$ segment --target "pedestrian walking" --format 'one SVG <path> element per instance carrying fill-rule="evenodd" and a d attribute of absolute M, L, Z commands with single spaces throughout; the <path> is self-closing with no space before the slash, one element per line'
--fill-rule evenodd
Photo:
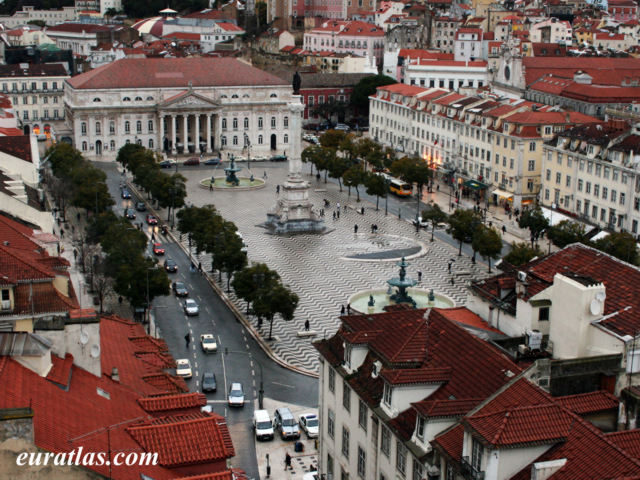
<path fill-rule="evenodd" d="M 304 324 L 305 331 L 309 331 L 310 325 L 309 320 L 307 319 Z"/>
<path fill-rule="evenodd" d="M 504 225 L 503 224 L 502 229 L 503 234 L 506 234 L 506 226 Z"/>
<path fill-rule="evenodd" d="M 436 191 L 440 192 L 439 191 L 439 184 L 437 184 L 436 187 Z"/>
<path fill-rule="evenodd" d="M 452 261 L 449 261 L 448 264 L 448 273 L 450 274 L 452 271 Z"/>
<path fill-rule="evenodd" d="M 341 307 L 341 312 L 339 312 L 343 315 L 345 314 L 346 310 L 344 304 L 342 304 Z"/>
<path fill-rule="evenodd" d="M 354 234 L 357 234 L 358 232 L 358 226 L 356 223 L 354 226 Z"/>
<path fill-rule="evenodd" d="M 371 224 L 371 233 L 373 234 L 375 230 L 375 225 L 373 224 Z"/>
<path fill-rule="evenodd" d="M 336 220 L 336 213 L 337 212 L 333 211 L 333 220 Z"/>
<path fill-rule="evenodd" d="M 199 262 L 198 266 L 198 270 L 201 274 L 202 272 L 202 264 L 203 263 Z"/>
<path fill-rule="evenodd" d="M 340 204 L 338 201 L 336 205 L 338 212 L 340 209 Z"/>
<path fill-rule="evenodd" d="M 374 224 L 374 233 L 377 233 L 378 229 L 378 225 L 376 224 Z"/>
<path fill-rule="evenodd" d="M 365 213 L 365 208 L 363 207 L 361 207 L 361 214 L 364 215 Z"/>
<path fill-rule="evenodd" d="M 419 269 L 417 273 L 418 277 L 418 282 L 421 282 L 422 276 L 422 271 L 420 270 Z"/>
<path fill-rule="evenodd" d="M 351 309 L 349 302 L 347 305 L 347 314 L 350 315 Z"/>
<path fill-rule="evenodd" d="M 280 192 L 280 185 L 277 185 L 276 188 L 276 193 L 279 194 Z"/>
<path fill-rule="evenodd" d="M 288 452 L 286 452 L 285 459 L 285 469 L 291 469 L 291 457 Z"/>
<path fill-rule="evenodd" d="M 76 248 L 74 248 L 73 253 L 74 257 L 74 261 L 77 261 L 77 258 L 78 252 Z"/>
<path fill-rule="evenodd" d="M 263 174 L 263 179 L 267 180 L 265 179 L 267 179 L 267 174 L 266 169 Z"/>
<path fill-rule="evenodd" d="M 186 348 L 189 348 L 190 342 L 190 335 L 191 334 L 187 333 L 184 338 L 185 338 L 186 346 Z"/>
<path fill-rule="evenodd" d="M 64 229 L 61 228 L 60 231 L 61 238 L 64 238 Z"/>
<path fill-rule="evenodd" d="M 213 191 L 213 184 L 214 183 L 210 182 L 209 189 L 209 191 Z"/>
<path fill-rule="evenodd" d="M 338 209 L 336 213 L 338 220 L 340 217 L 340 210 Z"/>

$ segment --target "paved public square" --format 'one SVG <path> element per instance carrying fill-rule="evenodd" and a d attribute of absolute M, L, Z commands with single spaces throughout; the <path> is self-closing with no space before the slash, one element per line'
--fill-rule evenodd
<path fill-rule="evenodd" d="M 417 233 L 411 223 L 390 214 L 385 216 L 383 199 L 379 211 L 375 211 L 375 205 L 365 201 L 357 203 L 355 191 L 348 197 L 346 188 L 341 193 L 337 184 L 317 179 L 309 174 L 309 167 L 305 165 L 303 174 L 311 184 L 310 197 L 317 211 L 323 207 L 323 200 L 327 199 L 331 206 L 325 209 L 325 218 L 328 230 L 325 234 L 282 236 L 269 235 L 261 225 L 277 199 L 276 186 L 284 184 L 288 164 L 252 164 L 252 173 L 259 178 L 267 171 L 266 188 L 249 191 L 210 191 L 199 186 L 200 179 L 224 175 L 222 168 L 184 167 L 179 170 L 188 180 L 188 202 L 196 206 L 214 204 L 224 217 L 236 223 L 248 247 L 248 257 L 251 262 L 263 262 L 279 273 L 284 283 L 299 295 L 300 300 L 294 321 L 285 322 L 279 318 L 274 319 L 272 351 L 288 364 L 310 371 L 317 371 L 318 357 L 311 343 L 315 339 L 332 335 L 339 326 L 339 315 L 342 305 L 347 305 L 350 296 L 360 290 L 387 287 L 386 280 L 399 273 L 395 262 L 404 254 L 411 263 L 407 274 L 415 278 L 419 270 L 423 272 L 422 282 L 418 286 L 447 296 L 460 305 L 464 305 L 468 280 L 486 275 L 486 265 L 473 265 L 467 256 L 457 257 L 457 248 L 438 240 L 430 242 L 430 232 L 423 230 Z M 310 321 L 310 330 L 317 332 L 315 337 L 301 337 L 306 319 Z M 198 259 L 206 270 L 210 270 L 210 255 L 203 255 Z M 454 285 L 446 268 L 450 258 L 456 259 L 453 270 Z M 341 204 L 340 218 L 333 221 L 333 213 L 337 203 Z M 231 293 L 231 297 L 244 312 L 246 305 Z M 264 322 L 260 332 L 266 337 L 268 333 L 268 324 Z M 406 214 L 414 211 L 414 202 L 407 203 Z M 371 233 L 371 224 L 379 226 L 376 234 Z M 358 225 L 358 233 L 354 235 L 354 225 Z M 245 167 L 240 176 L 248 175 Z M 361 206 L 365 208 L 364 216 L 360 212 Z M 251 319 L 255 326 L 258 320 Z M 222 284 L 226 287 L 224 276 Z"/>

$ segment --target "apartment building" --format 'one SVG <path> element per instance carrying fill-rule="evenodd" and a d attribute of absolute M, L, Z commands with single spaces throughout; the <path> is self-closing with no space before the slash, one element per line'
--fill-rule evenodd
<path fill-rule="evenodd" d="M 632 127 L 624 121 L 610 119 L 610 121 L 579 126 L 563 132 L 551 141 L 543 144 L 544 158 L 541 201 L 544 205 L 555 206 L 560 209 L 596 225 L 601 228 L 619 231 L 629 231 L 635 235 L 639 235 L 640 209 L 640 136 L 637 125 Z"/>
<path fill-rule="evenodd" d="M 64 120 L 63 87 L 64 82 L 69 76 L 63 65 L 59 63 L 51 64 L 24 64 L 0 65 L 0 83 L 2 87 L 1 92 L 10 96 L 16 116 L 21 122 L 26 134 L 30 132 L 35 127 L 44 122 Z"/>
<path fill-rule="evenodd" d="M 540 189 L 540 175 L 542 163 L 542 143 L 559 132 L 575 125 L 596 121 L 595 118 L 576 112 L 565 112 L 558 109 L 520 100 L 497 100 L 490 95 L 467 96 L 437 88 L 424 88 L 412 85 L 395 84 L 378 88 L 376 95 L 370 98 L 370 135 L 376 140 L 401 152 L 422 157 L 440 171 L 444 179 L 460 185 L 469 180 L 482 182 L 486 201 L 497 203 L 509 202 L 515 209 L 535 202 Z"/>

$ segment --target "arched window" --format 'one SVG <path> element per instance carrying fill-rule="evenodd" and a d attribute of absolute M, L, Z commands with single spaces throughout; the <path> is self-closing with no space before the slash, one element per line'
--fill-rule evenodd
<path fill-rule="evenodd" d="M 81 125 L 81 133 L 82 135 L 86 135 L 87 133 L 87 126 L 86 122 L 82 122 Z"/>
<path fill-rule="evenodd" d="M 243 93 L 243 98 L 250 98 L 250 95 L 246 93 L 244 95 Z"/>
<path fill-rule="evenodd" d="M 125 121 L 125 133 L 130 133 L 130 123 L 129 121 Z"/>
<path fill-rule="evenodd" d="M 141 139 L 137 139 L 136 143 L 139 145 L 142 145 L 142 141 Z"/>
<path fill-rule="evenodd" d="M 116 141 L 112 140 L 110 142 L 110 148 L 113 152 L 115 149 L 115 142 Z"/>
<path fill-rule="evenodd" d="M 95 125 L 95 131 L 96 135 L 101 135 L 101 124 L 100 122 L 96 122 Z"/>
<path fill-rule="evenodd" d="M 239 98 L 237 94 L 233 94 L 231 98 L 234 99 L 235 99 Z"/>
<path fill-rule="evenodd" d="M 249 121 L 248 117 L 245 117 L 244 120 L 244 129 L 247 130 L 249 129 Z"/>
<path fill-rule="evenodd" d="M 260 135 L 258 137 L 258 144 L 261 145 L 263 144 L 263 137 L 264 136 Z"/>
<path fill-rule="evenodd" d="M 154 147 L 154 143 L 153 139 L 149 139 L 148 143 L 148 147 L 149 149 L 153 149 Z"/>
<path fill-rule="evenodd" d="M 258 128 L 261 129 L 263 128 L 263 117 L 259 117 L 258 120 Z"/>
<path fill-rule="evenodd" d="M 137 133 L 141 133 L 142 131 L 142 123 L 141 121 L 137 121 L 136 124 L 136 129 Z"/>
<path fill-rule="evenodd" d="M 222 99 L 223 98 L 228 98 L 227 95 L 223 94 L 219 97 Z"/>
<path fill-rule="evenodd" d="M 227 140 L 226 136 L 221 136 L 221 144 L 222 146 L 226 146 L 227 144 Z"/>
<path fill-rule="evenodd" d="M 115 134 L 115 122 L 110 120 L 109 129 L 110 134 Z"/>
<path fill-rule="evenodd" d="M 222 130 L 226 130 L 227 128 L 227 120 L 226 118 L 222 118 L 221 126 Z"/>
<path fill-rule="evenodd" d="M 82 151 L 87 151 L 87 143 L 88 142 L 84 141 L 82 143 Z"/>
<path fill-rule="evenodd" d="M 151 96 L 149 96 L 145 99 L 148 101 L 152 101 L 155 99 Z"/>
<path fill-rule="evenodd" d="M 277 98 L 277 94 L 275 93 L 271 93 L 270 96 L 270 98 Z"/>
<path fill-rule="evenodd" d="M 276 128 L 276 117 L 271 117 L 271 128 Z"/>
<path fill-rule="evenodd" d="M 136 98 L 135 96 L 135 101 L 142 101 L 142 97 L 138 96 Z"/>
<path fill-rule="evenodd" d="M 286 134 L 284 134 L 283 141 L 283 143 L 288 143 L 288 135 Z"/>
<path fill-rule="evenodd" d="M 131 139 L 126 139 L 126 142 L 124 143 L 129 144 L 131 143 L 130 140 Z"/>
<path fill-rule="evenodd" d="M 154 127 L 153 120 L 149 120 L 148 123 L 148 129 L 149 133 L 152 133 L 154 129 Z"/>
<path fill-rule="evenodd" d="M 101 99 L 96 97 L 96 98 L 93 99 L 93 101 L 94 103 L 101 102 Z"/>
<path fill-rule="evenodd" d="M 289 121 L 288 116 L 285 116 L 283 120 L 284 126 L 284 128 L 288 128 L 289 124 Z"/>
<path fill-rule="evenodd" d="M 238 138 L 237 136 L 233 136 L 233 145 L 238 145 Z"/>
<path fill-rule="evenodd" d="M 238 120 L 237 118 L 233 118 L 232 123 L 234 131 L 235 130 L 239 129 L 238 128 Z"/>
<path fill-rule="evenodd" d="M 123 102 L 129 102 L 131 101 L 130 97 L 124 97 L 123 100 Z"/>

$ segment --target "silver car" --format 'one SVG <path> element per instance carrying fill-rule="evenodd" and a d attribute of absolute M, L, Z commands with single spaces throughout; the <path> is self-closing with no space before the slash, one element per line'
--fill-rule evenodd
<path fill-rule="evenodd" d="M 191 299 L 186 299 L 184 303 L 184 310 L 186 315 L 190 316 L 194 316 L 199 315 L 199 307 L 195 300 Z"/>
<path fill-rule="evenodd" d="M 228 399 L 228 406 L 244 407 L 244 393 L 243 388 L 241 383 L 232 383 L 229 390 Z"/>

